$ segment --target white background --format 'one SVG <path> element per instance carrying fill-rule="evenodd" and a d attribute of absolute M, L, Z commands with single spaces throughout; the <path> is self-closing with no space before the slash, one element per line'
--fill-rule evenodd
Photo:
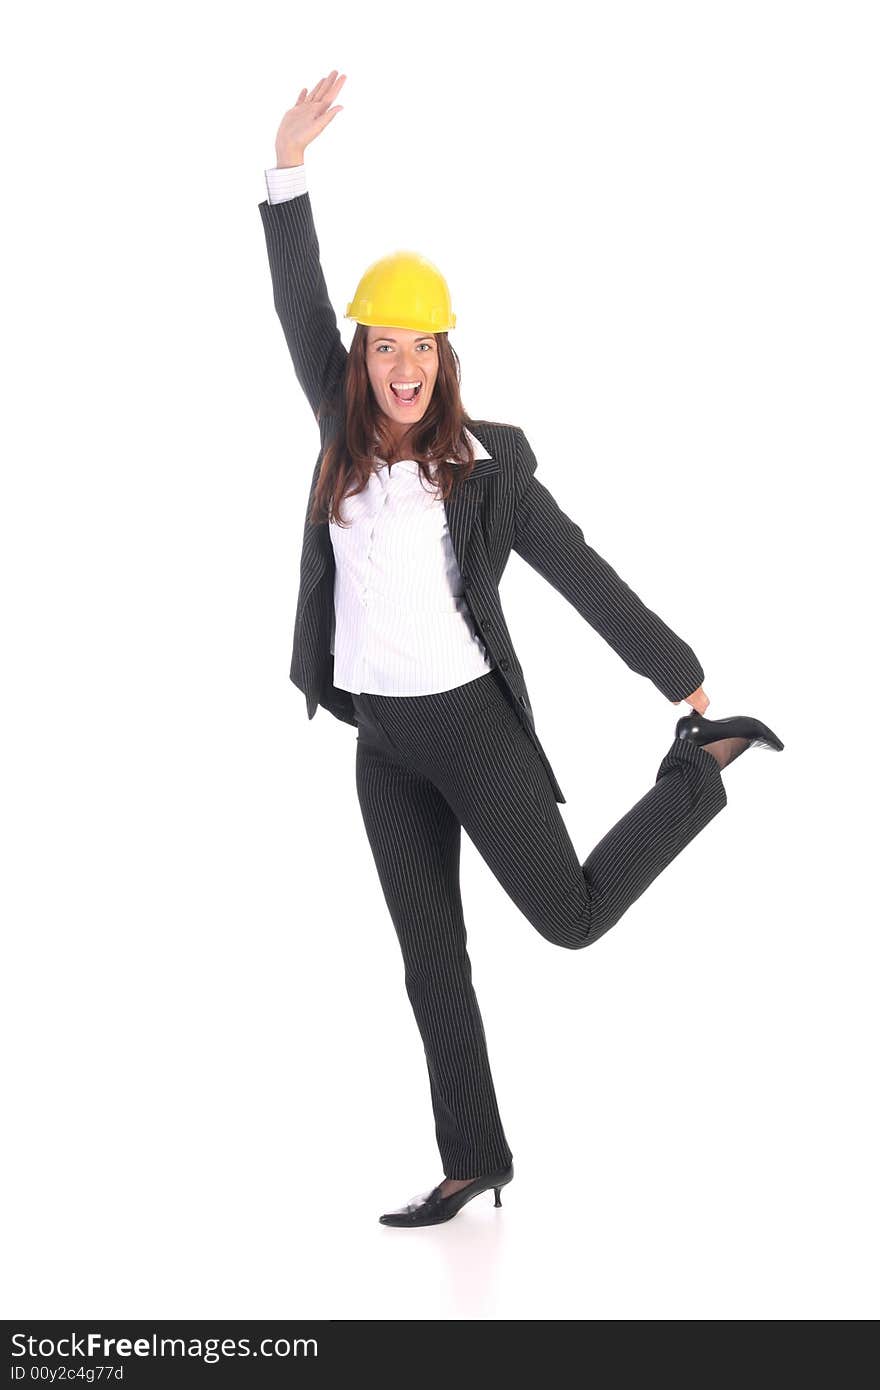
<path fill-rule="evenodd" d="M 177 4 L 45 6 L 12 19 L 4 61 L 5 309 L 2 547 L 5 1169 L 3 1316 L 635 1319 L 876 1317 L 877 1015 L 875 605 L 878 285 L 876 11 L 857 3 L 471 4 L 415 7 Z M 320 710 L 312 722 L 288 675 L 305 503 L 319 438 L 275 316 L 259 204 L 283 111 L 332 67 L 347 74 L 338 116 L 305 154 L 325 273 L 340 320 L 364 266 L 397 246 L 416 248 L 442 268 L 452 290 L 465 408 L 525 428 L 545 483 L 598 551 L 701 657 L 713 716 L 754 713 L 781 733 L 785 752 L 749 751 L 725 773 L 729 805 L 591 951 L 556 950 L 527 923 L 465 838 L 462 876 L 471 961 L 516 1175 L 497 1211 L 487 1193 L 445 1227 L 399 1233 L 376 1218 L 441 1179 L 424 1057 L 355 795 L 355 730 Z M 679 714 L 514 554 L 501 590 L 544 744 L 568 799 L 561 810 L 581 858 L 652 783 Z"/>

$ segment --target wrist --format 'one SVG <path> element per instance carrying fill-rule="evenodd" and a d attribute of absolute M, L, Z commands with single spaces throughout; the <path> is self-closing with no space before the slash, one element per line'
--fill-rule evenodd
<path fill-rule="evenodd" d="M 300 150 L 280 152 L 276 150 L 277 168 L 301 167 L 304 163 L 304 152 Z"/>

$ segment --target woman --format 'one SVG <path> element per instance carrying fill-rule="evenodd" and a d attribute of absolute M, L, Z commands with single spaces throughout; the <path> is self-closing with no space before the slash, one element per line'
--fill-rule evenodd
<path fill-rule="evenodd" d="M 455 322 L 445 281 L 435 266 L 413 252 L 397 252 L 367 269 L 346 312 L 357 324 L 349 352 L 341 341 L 322 272 L 303 163 L 305 149 L 343 107 L 332 105 L 346 79 L 333 70 L 285 114 L 276 138 L 277 168 L 266 172 L 269 200 L 260 204 L 276 304 L 298 378 L 322 432 L 306 521 L 290 678 L 305 692 L 310 719 L 319 703 L 357 728 L 356 782 L 365 828 L 402 951 L 406 986 L 425 1049 L 443 1181 L 380 1219 L 386 1226 L 413 1227 L 449 1220 L 478 1192 L 503 1187 L 513 1177 L 512 1154 L 501 1124 L 467 952 L 458 873 L 462 826 L 519 910 L 549 941 L 573 950 L 591 944 L 610 928 L 662 870 L 727 803 L 720 771 L 751 745 L 784 747 L 769 727 L 750 716 L 708 721 L 702 669 L 692 650 L 646 606 L 594 550 L 535 475 L 537 461 L 521 428 L 468 417 L 460 399 L 458 361 L 447 337 Z M 565 799 L 536 734 L 525 682 L 504 618 L 497 585 L 513 548 L 561 592 L 636 672 L 647 677 L 675 704 L 685 698 L 693 711 L 679 720 L 654 784 L 581 864 L 557 806 Z"/>

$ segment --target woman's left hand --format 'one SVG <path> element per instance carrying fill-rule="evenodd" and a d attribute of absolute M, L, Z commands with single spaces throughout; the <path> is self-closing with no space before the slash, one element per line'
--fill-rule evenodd
<path fill-rule="evenodd" d="M 694 708 L 698 714 L 703 715 L 710 702 L 702 686 L 687 697 L 686 702 Z M 682 701 L 674 701 L 675 704 L 680 704 Z"/>

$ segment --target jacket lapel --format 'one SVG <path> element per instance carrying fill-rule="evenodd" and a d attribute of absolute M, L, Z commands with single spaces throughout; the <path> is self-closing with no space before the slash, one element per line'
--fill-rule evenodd
<path fill-rule="evenodd" d="M 500 471 L 501 467 L 499 460 L 490 456 L 476 435 L 468 430 L 467 432 L 474 447 L 475 459 L 473 470 L 466 480 L 458 479 L 445 505 L 449 533 L 459 570 L 465 570 L 468 546 L 474 521 L 479 509 L 482 492 L 481 483 L 483 479 Z"/>

